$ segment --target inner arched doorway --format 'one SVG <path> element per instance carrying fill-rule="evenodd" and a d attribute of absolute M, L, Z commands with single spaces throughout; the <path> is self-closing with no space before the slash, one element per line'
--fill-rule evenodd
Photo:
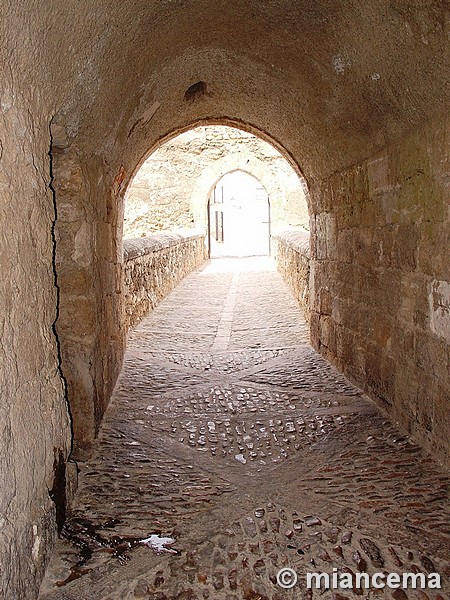
<path fill-rule="evenodd" d="M 214 258 L 226 256 L 240 257 L 269 255 L 271 227 L 270 220 L 270 204 L 269 197 L 265 188 L 254 176 L 240 170 L 225 174 L 216 184 L 211 191 L 208 203 L 208 244 L 210 257 Z"/>

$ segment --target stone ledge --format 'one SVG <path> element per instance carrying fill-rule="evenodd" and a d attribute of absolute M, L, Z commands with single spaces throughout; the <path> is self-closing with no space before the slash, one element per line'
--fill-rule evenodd
<path fill-rule="evenodd" d="M 193 229 L 192 232 L 166 233 L 156 233 L 146 237 L 129 239 L 123 240 L 123 258 L 125 262 L 165 249 L 176 246 L 182 243 L 205 237 L 205 233 Z"/>
<path fill-rule="evenodd" d="M 295 231 L 290 230 L 271 236 L 279 243 L 281 243 L 299 253 L 305 258 L 309 260 L 310 258 L 310 233 L 306 231 Z"/>

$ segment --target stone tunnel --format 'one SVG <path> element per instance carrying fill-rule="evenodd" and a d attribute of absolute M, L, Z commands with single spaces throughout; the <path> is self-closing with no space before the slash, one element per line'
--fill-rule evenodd
<path fill-rule="evenodd" d="M 16 3 L 2 0 L 0 122 L 1 247 L 0 552 L 0 599 L 36 598 L 59 535 L 71 510 L 79 467 L 89 458 L 122 367 L 130 319 L 125 306 L 126 259 L 122 243 L 124 195 L 133 176 L 150 153 L 170 139 L 199 125 L 232 126 L 270 143 L 307 183 L 311 235 L 308 256 L 310 339 L 315 350 L 369 397 L 420 449 L 423 465 L 434 464 L 443 482 L 450 463 L 450 261 L 449 242 L 450 220 L 450 9 L 446 0 L 352 0 L 184 1 L 178 0 L 77 0 Z M 298 290 L 300 273 L 292 256 L 294 244 L 285 242 L 281 269 L 292 288 Z M 196 240 L 190 238 L 191 251 L 179 279 L 202 260 Z M 155 303 L 169 290 L 155 290 Z M 263 598 L 248 591 L 237 597 Z M 311 519 L 302 525 L 319 526 Z"/>

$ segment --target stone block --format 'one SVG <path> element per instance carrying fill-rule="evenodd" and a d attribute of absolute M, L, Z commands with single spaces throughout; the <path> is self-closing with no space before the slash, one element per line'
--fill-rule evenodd
<path fill-rule="evenodd" d="M 429 313 L 429 319 L 431 331 L 438 336 L 448 344 L 450 341 L 450 283 L 447 281 L 433 280 L 428 287 Z"/>
<path fill-rule="evenodd" d="M 331 260 L 335 260 L 338 258 L 337 251 L 337 236 L 336 219 L 333 213 L 326 213 L 325 227 L 326 237 L 326 248 L 327 258 Z"/>
<path fill-rule="evenodd" d="M 91 269 L 81 267 L 75 264 L 68 263 L 67 265 L 58 272 L 58 284 L 64 289 L 66 293 L 72 296 L 79 296 L 85 294 L 87 290 L 92 289 L 93 283 L 93 274 Z"/>
<path fill-rule="evenodd" d="M 339 230 L 338 228 L 337 237 L 337 247 L 336 251 L 338 260 L 343 262 L 347 262 L 349 263 L 353 261 L 355 256 L 354 247 L 354 233 L 352 229 L 347 229 Z"/>
<path fill-rule="evenodd" d="M 311 312 L 310 327 L 311 343 L 316 349 L 320 348 L 321 337 L 320 320 L 320 316 L 317 312 L 313 311 Z"/>
<path fill-rule="evenodd" d="M 319 311 L 321 315 L 331 315 L 333 302 L 333 297 L 331 293 L 327 288 L 323 288 L 318 291 L 319 301 Z"/>
<path fill-rule="evenodd" d="M 448 369 L 447 352 L 448 344 L 445 339 L 438 337 L 431 333 L 417 330 L 415 334 L 415 360 L 417 367 L 424 372 L 432 374 L 442 381 L 446 381 L 449 375 Z"/>
<path fill-rule="evenodd" d="M 58 221 L 65 223 L 71 223 L 84 221 L 86 218 L 86 212 L 85 207 L 74 199 L 67 198 L 66 200 L 62 200 L 58 202 L 57 209 L 57 215 Z"/>
<path fill-rule="evenodd" d="M 364 294 L 370 306 L 378 310 L 384 310 L 389 315 L 394 317 L 397 316 L 401 303 L 401 289 L 399 272 L 391 270 L 378 270 L 380 271 L 367 270 L 364 288 Z"/>
<path fill-rule="evenodd" d="M 436 384 L 435 380 L 426 373 L 423 373 L 418 382 L 417 403 L 418 409 L 416 415 L 416 421 L 414 424 L 415 430 L 415 434 L 421 436 L 423 440 L 431 441 L 435 422 L 434 415 L 434 400 L 438 387 Z"/>
<path fill-rule="evenodd" d="M 327 227 L 328 213 L 321 213 L 315 215 L 315 224 L 314 228 L 313 237 L 314 241 L 312 245 L 313 252 L 312 257 L 318 260 L 323 260 L 327 258 Z"/>
<path fill-rule="evenodd" d="M 344 372 L 350 372 L 350 370 L 354 372 L 354 377 L 357 379 L 360 374 L 356 368 L 357 362 L 357 348 L 353 331 L 338 325 L 336 328 L 336 341 L 337 343 L 336 354 L 339 358 Z"/>
<path fill-rule="evenodd" d="M 321 265 L 322 271 L 325 277 L 326 284 L 330 288 L 332 295 L 346 300 L 360 297 L 365 280 L 365 271 L 355 263 L 345 263 L 338 262 Z"/>
<path fill-rule="evenodd" d="M 450 253 L 448 252 L 450 223 L 450 218 L 440 224 L 426 223 L 421 227 L 420 236 L 418 243 L 418 269 L 422 272 L 436 279 L 442 279 L 450 282 Z"/>
<path fill-rule="evenodd" d="M 393 320 L 391 323 L 391 328 L 390 349 L 395 359 L 401 363 L 405 363 L 405 361 L 413 361 L 415 357 L 415 329 L 408 324 Z"/>
<path fill-rule="evenodd" d="M 430 452 L 437 453 L 441 458 L 445 465 L 450 461 L 450 452 L 447 441 L 448 441 L 448 433 L 450 430 L 450 412 L 448 408 L 448 394 L 444 386 L 439 389 L 436 390 L 436 394 L 433 400 L 433 432 L 434 434 L 429 447 Z"/>
<path fill-rule="evenodd" d="M 331 181 L 326 181 L 311 185 L 310 190 L 310 210 L 313 214 L 331 210 L 335 202 L 333 185 Z"/>
<path fill-rule="evenodd" d="M 381 349 L 388 351 L 392 344 L 392 329 L 394 321 L 385 314 L 385 312 L 375 311 L 370 313 L 371 325 L 371 340 L 375 342 Z"/>
<path fill-rule="evenodd" d="M 337 343 L 336 338 L 335 325 L 333 319 L 329 316 L 321 315 L 320 320 L 320 337 L 321 345 L 326 346 L 330 351 L 332 356 L 335 357 L 337 356 Z"/>
<path fill-rule="evenodd" d="M 416 419 L 415 415 L 417 414 L 418 408 L 417 400 L 419 379 L 416 367 L 414 362 L 414 358 L 409 355 L 405 355 L 401 361 L 395 357 L 396 362 L 399 366 L 396 371 L 395 382 L 395 387 L 393 395 L 397 414 L 405 414 L 405 425 L 408 424 L 408 430 L 411 430 L 411 421 Z"/>
<path fill-rule="evenodd" d="M 61 303 L 60 310 L 60 316 L 58 324 L 58 330 L 65 332 L 71 332 L 71 338 L 76 340 L 85 336 L 92 336 L 97 326 L 97 308 L 93 297 L 79 296 L 70 296 L 66 295 Z"/>
<path fill-rule="evenodd" d="M 422 329 L 428 329 L 429 324 L 428 305 L 428 299 L 427 290 L 429 279 L 418 273 L 403 273 L 401 277 L 401 304 L 399 310 L 398 317 L 409 326 L 412 324 Z"/>
<path fill-rule="evenodd" d="M 400 225 L 395 228 L 393 232 L 393 241 L 391 253 L 391 264 L 393 268 L 403 270 L 408 272 L 415 271 L 417 263 L 418 244 L 419 234 L 418 227 L 414 224 L 407 225 Z"/>
<path fill-rule="evenodd" d="M 361 214 L 362 210 L 360 202 L 349 200 L 345 204 L 341 204 L 333 207 L 333 211 L 336 215 L 337 230 L 340 231 L 344 229 L 353 229 L 358 228 L 361 222 Z"/>
<path fill-rule="evenodd" d="M 359 264 L 365 266 L 375 266 L 378 262 L 377 248 L 374 247 L 373 238 L 373 233 L 372 229 L 362 227 L 353 231 L 354 249 L 354 260 Z"/>
<path fill-rule="evenodd" d="M 369 391 L 378 399 L 389 406 L 394 403 L 393 393 L 395 389 L 395 369 L 396 371 L 395 361 L 372 344 L 365 352 L 365 378 Z"/>

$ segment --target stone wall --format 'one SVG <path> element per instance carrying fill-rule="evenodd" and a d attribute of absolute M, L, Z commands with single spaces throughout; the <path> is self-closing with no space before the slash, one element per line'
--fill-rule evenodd
<path fill-rule="evenodd" d="M 302 226 L 308 230 L 309 226 L 306 186 L 283 156 L 270 144 L 249 133 L 226 126 L 203 126 L 184 133 L 163 144 L 142 164 L 127 191 L 125 207 L 124 238 L 135 237 L 164 229 L 195 228 L 207 229 L 207 204 L 211 190 L 220 178 L 228 172 L 242 170 L 256 177 L 266 189 L 269 196 L 271 211 L 272 231 L 281 231 L 289 226 Z"/>
<path fill-rule="evenodd" d="M 448 433 L 450 429 L 450 203 L 450 121 L 443 120 L 420 130 L 397 145 L 393 145 L 367 162 L 332 176 L 311 189 L 312 223 L 311 307 L 312 340 L 315 346 L 383 405 L 419 442 L 445 462 L 450 463 L 450 447 Z"/>
<path fill-rule="evenodd" d="M 58 274 L 60 291 L 59 316 L 56 326 L 60 341 L 62 371 L 65 377 L 72 418 L 73 436 L 73 458 L 84 461 L 88 455 L 121 368 L 125 338 L 122 308 L 122 269 L 121 240 L 117 237 L 120 226 L 120 177 L 108 188 L 103 162 L 93 157 L 87 158 L 66 148 L 66 138 L 54 123 L 52 129 L 53 188 L 56 193 L 58 216 L 55 226 L 56 249 L 55 263 Z M 99 197 L 104 198 L 102 203 L 96 202 Z"/>
<path fill-rule="evenodd" d="M 128 329 L 133 326 L 159 303 L 180 281 L 184 277 L 204 261 L 206 251 L 204 239 L 204 234 L 194 234 L 188 235 L 159 233 L 152 236 L 124 241 L 124 279 L 125 301 L 125 327 Z"/>
<path fill-rule="evenodd" d="M 273 237 L 276 247 L 274 252 L 278 269 L 302 308 L 306 318 L 310 321 L 310 296 L 309 289 L 310 267 L 310 237 L 309 232 L 301 231 L 288 231 Z"/>
<path fill-rule="evenodd" d="M 32 104 L 28 95 L 29 85 L 22 90 L 16 78 L 21 69 L 15 67 L 11 55 L 3 55 L 0 47 L 0 75 L 3 65 L 9 65 L 11 72 L 2 81 L 0 121 L 0 274 L 1 278 L 0 295 L 0 599 L 15 600 L 37 597 L 38 587 L 56 539 L 57 525 L 61 525 L 65 515 L 67 495 L 66 483 L 68 478 L 66 465 L 71 443 L 70 422 L 64 383 L 60 372 L 59 346 L 54 325 L 58 316 L 58 292 L 54 261 L 54 236 L 55 210 L 51 185 L 51 170 L 49 157 L 50 139 L 48 124 L 41 104 Z"/>

